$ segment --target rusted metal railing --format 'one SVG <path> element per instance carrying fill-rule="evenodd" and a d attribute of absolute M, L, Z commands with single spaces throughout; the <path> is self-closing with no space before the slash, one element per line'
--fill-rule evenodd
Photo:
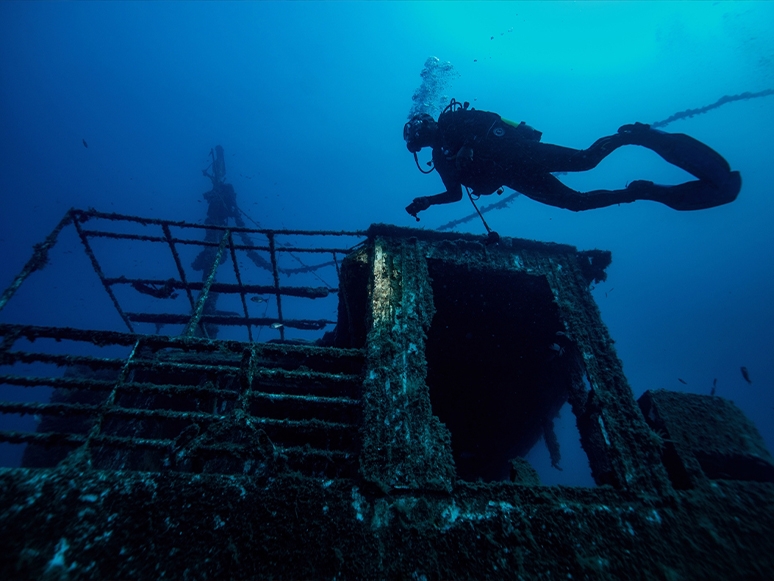
<path fill-rule="evenodd" d="M 279 243 L 281 238 L 323 236 L 341 240 L 345 238 L 362 238 L 353 245 L 358 246 L 367 234 L 362 231 L 317 231 L 258 229 L 195 224 L 189 222 L 147 218 L 88 210 L 70 209 L 44 242 L 35 246 L 32 257 L 0 298 L 0 312 L 27 278 L 47 264 L 50 251 L 57 242 L 60 232 L 69 225 L 73 226 L 95 273 L 127 330 L 134 334 L 136 323 L 169 324 L 183 324 L 183 335 L 207 335 L 205 325 L 244 326 L 249 341 L 254 341 L 253 327 L 270 327 L 277 330 L 281 339 L 285 339 L 285 329 L 320 330 L 336 322 L 324 317 L 316 319 L 288 317 L 283 308 L 283 297 L 297 297 L 309 299 L 325 298 L 338 291 L 338 281 L 332 285 L 324 281 L 322 286 L 282 284 L 280 274 L 288 277 L 306 273 L 314 274 L 321 268 L 334 267 L 337 277 L 339 259 L 349 253 L 352 248 L 337 246 L 313 247 Z M 92 244 L 95 239 L 147 242 L 167 249 L 171 254 L 175 267 L 169 278 L 126 276 L 107 276 Z M 190 314 L 134 312 L 122 305 L 115 290 L 122 285 L 129 285 L 146 294 L 166 299 L 175 291 L 184 291 L 190 307 Z M 213 258 L 202 281 L 192 281 L 186 273 L 179 251 L 180 245 L 213 251 Z M 247 303 L 248 295 L 265 294 L 275 297 L 277 310 L 276 317 L 250 317 Z M 215 293 L 239 295 L 242 313 L 237 316 L 208 311 L 206 307 Z M 268 271 L 271 277 L 271 284 L 253 284 L 243 276 L 236 252 L 243 252 L 258 268 Z M 110 224 L 133 224 L 160 229 L 160 235 L 129 233 L 103 227 L 85 227 L 92 220 L 106 221 Z M 218 282 L 218 274 L 222 264 L 227 258 L 232 263 L 235 283 Z M 331 260 L 307 266 L 299 259 L 299 255 L 323 256 L 330 255 Z M 291 255 L 302 266 L 293 268 L 281 268 L 279 255 Z M 216 242 L 204 237 L 207 231 L 217 234 Z M 266 244 L 255 244 L 251 237 L 266 238 Z M 182 235 L 173 235 L 172 228 L 181 229 Z M 235 243 L 234 235 L 238 236 L 241 244 Z M 268 261 L 260 253 L 268 253 Z"/>
<path fill-rule="evenodd" d="M 0 401 L 0 443 L 26 445 L 22 466 L 53 467 L 66 458 L 82 463 L 84 469 L 159 470 L 196 471 L 189 458 L 198 456 L 216 462 L 205 471 L 242 473 L 251 466 L 249 442 L 240 437 L 234 442 L 217 440 L 230 432 L 217 426 L 235 426 L 264 439 L 269 460 L 288 462 L 290 467 L 307 473 L 333 476 L 354 475 L 356 468 L 363 360 L 361 350 L 333 350 L 321 347 L 211 340 L 188 336 L 170 337 L 107 331 L 88 331 L 69 328 L 0 324 L 0 400 L 5 400 L 7 388 L 49 387 L 58 395 L 50 401 Z M 49 340 L 61 351 L 83 352 L 82 346 L 122 348 L 127 355 L 114 357 L 45 352 L 47 346 L 36 343 Z M 10 415 L 39 417 L 38 425 L 28 422 L 28 428 L 11 430 L 3 419 Z M 48 364 L 45 374 L 33 375 L 29 365 Z M 192 442 L 197 435 L 209 435 L 200 442 Z M 64 375 L 51 369 L 52 364 L 64 371 Z"/>

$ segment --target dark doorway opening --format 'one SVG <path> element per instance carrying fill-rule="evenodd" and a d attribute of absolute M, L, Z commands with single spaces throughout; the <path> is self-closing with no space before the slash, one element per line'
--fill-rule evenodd
<path fill-rule="evenodd" d="M 427 339 L 428 382 L 433 411 L 451 432 L 453 453 L 458 477 L 465 480 L 508 480 L 511 473 L 510 459 L 525 456 L 542 435 L 566 400 L 570 383 L 571 349 L 551 290 L 545 277 L 512 271 L 479 270 L 431 259 L 428 263 L 436 311 Z"/>

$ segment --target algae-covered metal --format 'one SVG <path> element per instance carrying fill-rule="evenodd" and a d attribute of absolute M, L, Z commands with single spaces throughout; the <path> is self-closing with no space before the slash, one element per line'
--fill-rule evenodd
<path fill-rule="evenodd" d="M 27 445 L 23 467 L 0 468 L 0 574 L 5 578 L 147 578 L 524 579 L 573 578 L 765 579 L 774 568 L 774 465 L 755 429 L 732 403 L 717 397 L 648 392 L 637 405 L 588 286 L 604 277 L 610 253 L 510 238 L 489 246 L 478 237 L 374 225 L 340 263 L 332 251 L 339 280 L 337 326 L 314 344 L 286 341 L 261 343 L 24 325 L 0 324 L 0 388 L 47 385 L 55 389 L 50 402 L 0 402 L 0 414 L 38 414 L 42 418 L 35 432 L 1 431 L 3 442 Z M 552 418 L 565 401 L 571 405 L 597 487 L 545 487 L 522 457 L 542 435 L 558 463 L 558 445 L 552 435 Z M 45 351 L 46 340 L 61 345 L 100 345 L 113 350 L 111 356 Z M 65 369 L 46 378 L 18 372 L 21 367 L 40 363 Z M 223 289 L 240 295 L 270 293 L 243 280 Z M 174 283 L 191 295 L 193 283 L 174 278 Z M 250 326 L 272 323 L 228 316 Z M 284 292 L 275 275 L 273 292 Z"/>

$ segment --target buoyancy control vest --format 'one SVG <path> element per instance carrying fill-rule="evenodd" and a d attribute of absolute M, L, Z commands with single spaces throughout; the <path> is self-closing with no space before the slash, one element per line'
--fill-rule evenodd
<path fill-rule="evenodd" d="M 496 113 L 466 108 L 453 100 L 438 118 L 438 127 L 441 138 L 441 151 L 451 165 L 462 148 L 470 148 L 473 153 L 469 163 L 462 167 L 457 164 L 459 181 L 463 184 L 471 187 L 480 195 L 492 194 L 505 182 L 508 167 L 513 158 L 526 143 L 540 141 L 542 133 L 522 122 L 518 124 L 502 118 Z"/>

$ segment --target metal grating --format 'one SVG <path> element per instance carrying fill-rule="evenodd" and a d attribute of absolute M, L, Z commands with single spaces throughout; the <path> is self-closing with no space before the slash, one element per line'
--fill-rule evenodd
<path fill-rule="evenodd" d="M 42 376 L 27 374 L 0 374 L 0 386 L 32 388 L 46 385 L 53 390 L 50 402 L 0 401 L 0 414 L 39 415 L 37 431 L 0 430 L 0 443 L 27 444 L 22 464 L 28 467 L 53 467 L 67 457 L 82 459 L 95 469 L 264 474 L 287 469 L 318 476 L 349 477 L 356 475 L 359 444 L 360 402 L 364 356 L 361 351 L 301 345 L 275 344 L 250 344 L 185 337 L 181 338 L 2 324 L 0 328 L 0 365 L 7 368 L 40 364 L 55 365 L 62 373 Z M 129 355 L 123 358 L 45 352 L 31 347 L 47 338 L 71 347 L 85 344 L 130 349 Z"/>
<path fill-rule="evenodd" d="M 217 327 L 242 328 L 248 341 L 261 340 L 253 334 L 256 327 L 275 329 L 280 340 L 286 340 L 286 330 L 321 331 L 337 323 L 330 317 L 309 317 L 320 309 L 308 308 L 309 302 L 338 294 L 339 260 L 364 241 L 366 233 L 358 231 L 317 231 L 258 229 L 146 218 L 88 210 L 70 209 L 44 242 L 35 245 L 33 256 L 0 297 L 0 312 L 33 272 L 40 271 L 50 262 L 51 254 L 61 235 L 72 226 L 81 247 L 126 330 L 132 333 L 139 333 L 138 324 L 156 325 L 156 334 L 164 327 L 176 329 L 171 334 L 214 338 L 212 330 Z M 130 271 L 126 258 L 136 252 L 141 244 L 144 255 L 166 260 L 164 269 Z M 273 300 L 271 314 L 266 310 L 259 316 L 250 315 L 249 300 Z M 218 310 L 218 298 L 230 300 L 233 311 Z M 48 282 L 52 286 L 74 276 L 70 271 Z M 155 303 L 140 302 L 139 297 Z"/>

